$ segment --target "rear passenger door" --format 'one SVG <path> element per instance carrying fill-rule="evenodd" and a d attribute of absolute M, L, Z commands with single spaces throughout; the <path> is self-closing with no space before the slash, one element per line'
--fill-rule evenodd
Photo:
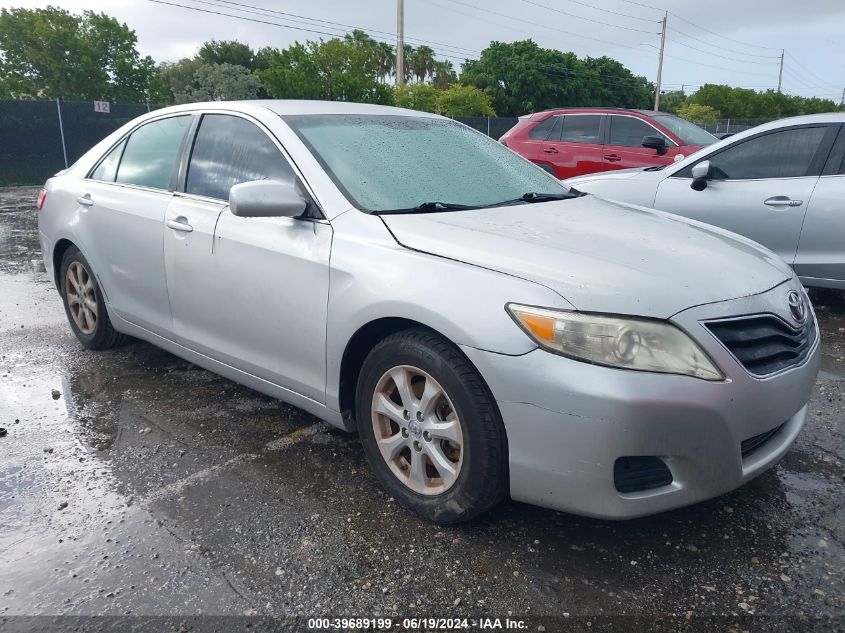
<path fill-rule="evenodd" d="M 553 115 L 534 126 L 528 133 L 527 138 L 519 143 L 519 153 L 532 162 L 542 167 L 553 174 L 553 154 L 557 151 L 550 148 L 549 143 L 557 138 L 555 131 L 555 126 L 560 124 L 558 116 Z"/>
<path fill-rule="evenodd" d="M 553 161 L 555 173 L 559 178 L 567 178 L 604 170 L 602 158 L 603 148 L 601 139 L 603 115 L 595 114 L 568 114 L 560 115 L 561 123 L 557 128 L 559 131 L 558 140 L 554 145 Z"/>
<path fill-rule="evenodd" d="M 798 275 L 812 284 L 818 284 L 820 279 L 830 281 L 822 284 L 845 289 L 845 126 L 841 126 L 835 144 L 821 175 L 810 197 L 794 263 L 794 269 Z"/>
<path fill-rule="evenodd" d="M 312 199 L 275 139 L 258 121 L 235 114 L 203 113 L 190 154 L 183 169 L 183 192 L 177 194 L 167 213 L 165 256 L 168 288 L 178 342 L 196 351 L 321 403 L 325 402 L 325 346 L 331 226 L 323 220 L 287 218 L 245 218 L 233 216 L 228 209 L 229 190 L 237 183 L 266 179 L 294 182 L 306 199 Z"/>
<path fill-rule="evenodd" d="M 189 114 L 161 118 L 142 124 L 110 150 L 84 181 L 78 200 L 80 212 L 78 227 L 85 254 L 99 277 L 111 310 L 126 320 L 162 335 L 169 336 L 172 326 L 162 254 L 163 224 L 174 186 L 179 158 L 191 119 Z"/>
<path fill-rule="evenodd" d="M 629 115 L 613 114 L 607 116 L 608 122 L 607 142 L 604 147 L 603 155 L 604 169 L 610 170 L 670 164 L 678 150 L 677 145 L 664 134 L 642 119 Z M 660 155 L 655 149 L 642 147 L 642 142 L 645 136 L 655 136 L 662 137 L 666 143 L 666 153 Z"/>

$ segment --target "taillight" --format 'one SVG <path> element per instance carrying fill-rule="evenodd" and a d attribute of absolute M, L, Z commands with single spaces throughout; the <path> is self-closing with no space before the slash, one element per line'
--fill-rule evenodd
<path fill-rule="evenodd" d="M 46 189 L 43 188 L 39 190 L 36 203 L 37 211 L 41 211 L 43 207 L 46 200 L 47 193 Z"/>
<path fill-rule="evenodd" d="M 500 143 L 506 147 L 508 147 L 506 140 L 502 139 L 500 139 Z"/>

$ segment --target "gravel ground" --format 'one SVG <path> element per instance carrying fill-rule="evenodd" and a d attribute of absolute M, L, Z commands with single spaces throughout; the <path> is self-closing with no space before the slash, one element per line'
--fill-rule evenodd
<path fill-rule="evenodd" d="M 467 617 L 469 628 L 481 628 L 486 617 L 523 621 L 527 630 L 736 630 L 842 630 L 845 587 L 845 443 L 845 299 L 841 293 L 812 293 L 822 323 L 824 359 L 808 421 L 794 448 L 777 467 L 725 497 L 654 517 L 624 522 L 592 520 L 509 502 L 468 525 L 445 529 L 413 519 L 379 488 L 367 466 L 357 437 L 330 429 L 306 413 L 221 378 L 142 342 L 107 352 L 86 352 L 71 334 L 58 295 L 43 271 L 33 207 L 35 188 L 0 189 L 0 423 L 9 433 L 0 439 L 0 630 L 54 630 L 133 623 L 133 630 L 259 630 L 262 624 L 305 630 L 308 617 Z M 407 629 L 439 630 L 424 624 Z M 125 618 L 90 620 L 91 615 Z"/>

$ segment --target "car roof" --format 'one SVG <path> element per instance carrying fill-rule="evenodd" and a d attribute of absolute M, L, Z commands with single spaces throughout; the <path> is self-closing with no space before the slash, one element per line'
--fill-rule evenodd
<path fill-rule="evenodd" d="M 259 108 L 271 111 L 279 115 L 340 114 L 381 115 L 406 116 L 433 118 L 445 118 L 435 114 L 391 106 L 333 101 L 303 100 L 268 99 L 260 100 L 201 102 L 173 106 L 155 111 L 160 114 L 170 112 L 176 112 L 213 109 L 230 110 L 249 112 Z"/>
<path fill-rule="evenodd" d="M 659 111 L 642 109 L 610 107 L 559 107 L 557 108 L 552 108 L 525 115 L 523 116 L 532 116 L 544 114 L 565 113 L 569 112 L 590 113 L 629 113 L 638 114 L 644 116 L 652 116 L 660 114 L 669 115 L 670 113 Z"/>

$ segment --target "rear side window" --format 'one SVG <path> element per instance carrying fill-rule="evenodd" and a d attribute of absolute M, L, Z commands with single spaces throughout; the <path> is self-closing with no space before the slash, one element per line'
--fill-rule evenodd
<path fill-rule="evenodd" d="M 530 139 L 537 140 L 547 140 L 554 127 L 556 122 L 559 117 L 555 116 L 550 116 L 550 117 L 541 122 L 533 127 L 528 134 Z"/>
<path fill-rule="evenodd" d="M 117 172 L 118 167 L 123 150 L 126 144 L 125 139 L 111 150 L 92 173 L 90 177 L 95 180 L 114 182 Z"/>
<path fill-rule="evenodd" d="M 132 184 L 167 190 L 170 186 L 172 174 L 179 155 L 179 149 L 185 132 L 190 122 L 190 116 L 177 116 L 150 122 L 137 129 L 129 136 L 117 169 L 116 182 Z"/>
<path fill-rule="evenodd" d="M 601 115 L 565 115 L 561 133 L 561 141 L 579 143 L 600 143 L 600 133 Z"/>
<path fill-rule="evenodd" d="M 816 153 L 826 132 L 826 127 L 803 127 L 775 132 L 751 139 L 724 150 L 709 159 L 713 170 L 713 177 L 719 179 L 761 179 L 799 177 L 806 176 Z"/>
<path fill-rule="evenodd" d="M 613 115 L 609 117 L 610 123 L 609 145 L 627 147 L 641 147 L 644 136 L 659 136 L 666 140 L 667 145 L 675 145 L 668 138 L 646 122 L 633 117 Z"/>
<path fill-rule="evenodd" d="M 187 175 L 186 192 L 227 201 L 231 187 L 242 182 L 269 179 L 294 182 L 296 177 L 286 159 L 264 131 L 254 124 L 244 119 L 229 115 L 208 114 L 203 116 L 194 144 Z"/>

